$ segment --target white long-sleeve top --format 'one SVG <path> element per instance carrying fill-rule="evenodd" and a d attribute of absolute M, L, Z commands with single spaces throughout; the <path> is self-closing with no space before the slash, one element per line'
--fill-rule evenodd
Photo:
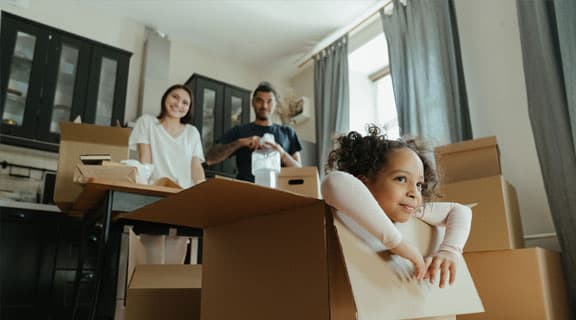
<path fill-rule="evenodd" d="M 401 234 L 377 202 L 367 187 L 359 179 L 348 173 L 341 171 L 334 171 L 327 175 L 322 182 L 321 191 L 325 202 L 337 210 L 337 214 L 342 218 L 347 226 L 354 225 L 366 231 L 383 245 L 385 249 L 391 249 L 397 246 L 402 240 Z M 460 255 L 470 232 L 472 214 L 470 208 L 461 204 L 445 202 L 431 202 L 425 204 L 414 216 L 427 223 L 436 226 L 446 226 L 444 238 L 438 251 L 447 251 Z"/>

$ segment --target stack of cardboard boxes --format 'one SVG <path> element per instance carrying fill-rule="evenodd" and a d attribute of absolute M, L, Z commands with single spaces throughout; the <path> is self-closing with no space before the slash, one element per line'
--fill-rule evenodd
<path fill-rule="evenodd" d="M 447 145 L 435 148 L 436 163 L 442 183 L 440 190 L 442 197 L 441 201 L 456 202 L 473 206 L 473 216 L 470 236 L 464 250 L 464 256 L 485 308 L 485 313 L 458 316 L 458 319 L 468 320 L 477 319 L 536 319 L 542 320 L 569 319 L 569 314 L 560 253 L 538 248 L 523 248 L 521 225 L 516 192 L 513 186 L 502 176 L 500 164 L 499 151 L 495 136 Z"/>

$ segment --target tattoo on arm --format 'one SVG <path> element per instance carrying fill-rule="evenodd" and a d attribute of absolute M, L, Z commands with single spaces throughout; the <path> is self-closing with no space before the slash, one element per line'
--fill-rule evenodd
<path fill-rule="evenodd" d="M 210 165 L 216 164 L 221 162 L 228 158 L 230 155 L 240 148 L 240 144 L 237 140 L 233 142 L 228 144 L 217 144 L 212 147 L 209 151 L 207 155 L 207 164 Z"/>

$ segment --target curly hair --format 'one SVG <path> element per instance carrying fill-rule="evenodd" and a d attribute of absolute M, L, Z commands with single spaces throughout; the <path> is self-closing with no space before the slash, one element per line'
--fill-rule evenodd
<path fill-rule="evenodd" d="M 382 134 L 380 128 L 372 124 L 368 129 L 368 135 L 364 136 L 355 131 L 348 133 L 337 138 L 338 147 L 330 152 L 328 158 L 325 172 L 336 170 L 347 172 L 357 177 L 364 176 L 370 179 L 374 178 L 379 170 L 386 166 L 388 157 L 392 151 L 404 148 L 408 148 L 414 151 L 423 163 L 424 171 L 424 185 L 422 191 L 422 195 L 425 201 L 431 200 L 435 196 L 439 196 L 436 192 L 436 187 L 438 183 L 437 177 L 431 161 L 425 155 L 427 149 L 422 141 L 416 138 L 408 137 L 404 137 L 397 140 L 392 140 L 387 138 L 386 134 Z"/>

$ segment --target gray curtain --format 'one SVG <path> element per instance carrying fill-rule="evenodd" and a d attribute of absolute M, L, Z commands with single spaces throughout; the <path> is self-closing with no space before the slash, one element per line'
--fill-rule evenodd
<path fill-rule="evenodd" d="M 387 15 L 384 8 L 380 11 L 384 31 L 388 44 L 390 67 L 399 120 L 400 131 L 402 135 L 415 135 L 422 136 L 433 144 L 445 144 L 473 138 L 460 56 L 460 49 L 453 5 L 449 0 L 417 1 L 407 0 L 405 5 L 398 0 L 394 0 L 392 15 Z"/>
<path fill-rule="evenodd" d="M 576 144 L 576 65 L 573 60 L 576 56 L 576 22 L 575 18 L 576 12 L 576 1 L 572 0 L 555 0 L 554 2 L 557 26 L 560 50 L 562 59 L 565 63 L 562 64 L 563 73 L 568 105 L 568 114 L 570 119 L 572 140 Z"/>
<path fill-rule="evenodd" d="M 576 123 L 574 117 L 574 77 L 576 56 L 574 50 L 574 20 L 576 9 L 572 1 L 568 1 L 554 10 L 554 1 L 531 1 L 517 0 L 524 69 L 527 90 L 529 114 L 549 205 L 561 248 L 567 286 L 573 314 L 576 316 L 576 153 L 573 134 Z M 564 23 L 571 25 L 572 33 L 566 33 Z M 563 74 L 563 65 L 565 69 L 573 74 Z M 560 47 L 572 48 L 561 52 Z M 558 16 L 558 24 L 556 24 L 555 11 Z M 571 99 L 567 99 L 567 91 Z M 570 21 L 560 21 L 566 18 Z"/>
<path fill-rule="evenodd" d="M 349 92 L 348 59 L 347 36 L 344 36 L 314 57 L 315 62 L 314 67 L 314 85 L 317 149 L 319 170 L 321 175 L 329 153 L 333 146 L 335 135 L 345 133 L 349 130 Z"/>

